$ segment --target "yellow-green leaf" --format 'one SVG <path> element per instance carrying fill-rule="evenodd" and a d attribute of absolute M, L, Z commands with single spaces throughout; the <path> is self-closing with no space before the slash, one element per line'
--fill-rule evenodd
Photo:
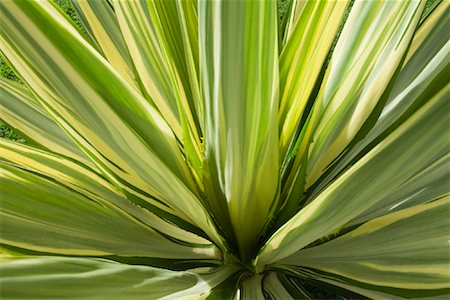
<path fill-rule="evenodd" d="M 279 163 L 277 141 L 278 78 L 277 13 L 275 1 L 199 1 L 200 70 L 203 96 L 205 100 L 205 157 L 207 166 L 205 180 L 210 182 L 206 189 L 213 212 L 229 233 L 227 218 L 231 219 L 231 227 L 235 234 L 241 257 L 247 258 L 254 252 L 257 240 L 271 216 L 277 199 Z"/>

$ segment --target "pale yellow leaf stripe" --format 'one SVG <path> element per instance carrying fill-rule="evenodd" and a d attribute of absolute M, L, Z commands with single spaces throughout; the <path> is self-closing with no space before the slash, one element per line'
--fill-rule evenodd
<path fill-rule="evenodd" d="M 164 13 L 172 14 L 172 22 L 178 22 L 179 14 L 189 10 L 178 9 L 181 5 L 174 2 L 154 1 L 149 2 L 115 1 L 115 8 L 120 26 L 142 85 L 148 97 L 152 100 L 179 140 L 183 141 L 189 160 L 193 165 L 196 176 L 201 179 L 201 151 L 200 134 L 193 117 L 192 108 L 189 103 L 187 94 L 177 67 L 175 59 L 168 36 L 171 32 L 163 22 L 165 17 Z M 192 72 L 193 58 L 187 52 L 187 65 Z M 173 40 L 185 38 L 186 31 L 183 36 L 171 36 Z M 196 101 L 201 101 L 201 99 L 192 99 Z M 194 78 L 191 73 L 190 80 Z M 195 88 L 195 84 L 191 86 Z"/>
<path fill-rule="evenodd" d="M 82 15 L 82 19 L 85 20 L 85 25 L 88 26 L 105 57 L 109 62 L 121 75 L 125 80 L 139 91 L 139 87 L 136 81 L 130 60 L 130 57 L 121 33 L 115 13 L 107 1 L 97 1 L 79 0 L 73 2 L 78 9 L 77 12 Z"/>
<path fill-rule="evenodd" d="M 450 197 L 446 197 L 423 205 L 418 205 L 371 220 L 346 234 L 342 236 L 318 246 L 299 251 L 298 253 L 277 263 L 286 267 L 293 266 L 305 266 L 373 285 L 384 287 L 393 287 L 403 289 L 441 289 L 450 288 L 450 270 L 448 266 L 448 258 L 450 254 L 450 248 L 448 244 L 448 231 L 450 220 L 441 222 L 450 212 Z"/>
<path fill-rule="evenodd" d="M 59 153 L 81 162 L 94 169 L 94 165 L 70 139 L 64 132 L 47 114 L 27 88 L 15 82 L 0 77 L 0 103 L 1 119 L 14 128 L 20 131 L 24 136 L 28 143 L 36 143 L 45 149 L 49 149 L 54 152 Z"/>
<path fill-rule="evenodd" d="M 84 167 L 74 162 L 47 152 L 16 143 L 4 140 L 0 142 L 1 158 L 15 164 L 21 168 L 40 174 L 45 177 L 50 178 L 83 195 L 89 198 L 95 199 L 99 202 L 105 202 L 109 205 L 113 205 L 130 215 L 131 220 L 138 220 L 148 226 L 161 232 L 172 238 L 177 239 L 185 243 L 200 246 L 211 246 L 210 242 L 196 235 L 181 229 L 172 224 L 165 221 L 156 216 L 152 213 L 133 204 L 118 190 L 113 185 L 97 174 Z"/>
<path fill-rule="evenodd" d="M 200 65 L 201 85 L 205 103 L 205 151 L 206 161 L 205 176 L 210 182 L 210 188 L 206 188 L 213 212 L 227 230 L 236 233 L 240 253 L 244 258 L 253 251 L 258 237 L 271 217 L 277 199 L 279 163 L 278 154 L 277 116 L 278 102 L 278 77 L 277 18 L 275 1 L 200 1 L 199 6 Z M 231 231 L 228 225 L 227 219 L 231 220 Z"/>
<path fill-rule="evenodd" d="M 211 220 L 196 195 L 196 188 L 173 133 L 157 111 L 146 102 L 108 63 L 100 54 L 96 52 L 48 2 L 31 2 L 9 1 L 1 3 L 1 46 L 2 50 L 22 76 L 48 112 L 95 162 L 102 171 L 120 188 L 130 185 L 158 198 L 167 204 L 183 218 L 202 229 L 218 244 L 222 243 Z M 40 65 L 40 73 L 32 66 Z M 104 89 L 105 85 L 112 88 Z"/>
<path fill-rule="evenodd" d="M 450 92 L 450 84 L 416 113 L 406 122 L 374 148 L 338 178 L 275 233 L 267 242 L 256 259 L 256 264 L 262 267 L 267 263 L 271 263 L 293 254 L 317 239 L 326 236 L 363 212 L 392 193 L 413 174 L 425 168 L 430 159 L 448 152 L 448 140 L 441 132 L 446 130 L 450 117 L 446 112 L 446 101 Z M 376 178 L 372 175 L 376 173 Z M 393 172 L 396 176 L 392 177 Z"/>
<path fill-rule="evenodd" d="M 19 258 L 7 258 L 0 264 L 2 295 L 6 299 L 16 298 L 25 299 L 36 299 L 36 294 L 41 298 L 88 299 L 104 298 L 120 300 L 130 298 L 138 300 L 157 299 L 205 299 L 222 283 L 236 272 L 236 267 L 232 266 L 220 268 L 206 273 L 198 274 L 187 271 L 176 271 L 146 266 L 128 265 L 102 259 L 46 256 L 38 257 L 32 255 Z"/>
<path fill-rule="evenodd" d="M 437 6 L 424 22 L 419 28 L 415 34 L 404 63 L 403 65 L 405 66 L 417 52 L 421 48 L 423 47 L 423 44 L 432 31 L 436 31 L 440 28 L 439 24 L 445 24 L 444 20 L 448 20 L 450 18 L 449 13 L 450 7 L 450 3 L 447 1 L 438 1 L 440 2 Z M 441 41 L 445 42 L 445 38 Z"/>
<path fill-rule="evenodd" d="M 0 243 L 7 245 L 40 252 L 69 255 L 92 256 L 100 256 L 111 255 L 179 259 L 183 260 L 196 259 L 216 260 L 217 253 L 214 248 L 183 245 L 170 240 L 160 234 L 139 219 L 128 214 L 134 210 L 112 193 L 111 202 L 93 194 L 76 192 L 45 178 L 1 162 L 0 190 L 2 201 L 0 209 Z M 137 206 L 134 211 L 140 211 Z M 123 208 L 129 209 L 127 213 Z"/>
<path fill-rule="evenodd" d="M 301 9 L 299 8 L 295 11 L 298 14 L 296 23 L 284 47 L 280 57 L 280 86 L 281 96 L 279 112 L 280 140 L 280 153 L 281 157 L 285 156 L 294 133 L 298 125 L 311 92 L 327 56 L 343 17 L 348 1 L 309 1 L 301 4 Z"/>
<path fill-rule="evenodd" d="M 409 59 L 405 61 L 398 75 L 384 107 L 373 128 L 366 134 L 362 140 L 346 151 L 342 158 L 341 156 L 326 177 L 321 178 L 310 197 L 310 201 L 334 178 L 362 151 L 369 145 L 382 135 L 385 131 L 397 123 L 398 120 L 405 117 L 405 113 L 410 114 L 415 111 L 414 107 L 420 108 L 418 104 L 422 105 L 431 99 L 443 89 L 448 81 L 447 79 L 450 66 L 450 41 L 446 38 L 448 34 L 447 29 L 450 25 L 450 14 L 444 12 L 450 12 L 450 4 L 442 2 L 418 30 L 421 32 L 420 36 L 415 35 L 412 41 L 412 44 L 418 43 L 417 40 L 422 40 L 422 44 L 418 47 L 414 49 L 409 49 L 408 54 Z M 423 36 L 426 35 L 425 40 Z"/>
<path fill-rule="evenodd" d="M 333 53 L 327 72 L 316 102 L 311 126 L 317 126 L 311 139 L 312 143 L 308 153 L 308 162 L 306 186 L 310 186 L 317 180 L 327 167 L 345 148 L 351 141 L 374 109 L 396 70 L 407 48 L 414 33 L 425 2 L 411 1 L 376 1 L 370 2 L 356 1 L 353 6 Z"/>
<path fill-rule="evenodd" d="M 372 219 L 398 210 L 433 201 L 450 194 L 448 179 L 450 175 L 450 153 L 447 154 L 433 162 L 425 169 L 417 173 L 403 184 L 393 193 L 350 222 L 347 226 L 350 226 L 363 223 Z"/>

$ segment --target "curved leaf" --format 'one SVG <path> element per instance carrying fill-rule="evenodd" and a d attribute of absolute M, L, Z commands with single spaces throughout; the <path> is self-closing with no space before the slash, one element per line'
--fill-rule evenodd
<path fill-rule="evenodd" d="M 87 165 L 92 168 L 94 167 L 93 163 L 84 155 L 76 145 L 53 120 L 49 117 L 29 91 L 23 86 L 9 80 L 0 78 L 0 107 L 2 111 L 2 119 L 11 126 L 18 130 L 26 137 L 29 142 L 36 143 L 41 147 L 64 155 L 79 161 Z"/>
<path fill-rule="evenodd" d="M 313 184 L 331 162 L 342 152 L 355 136 L 367 119 L 379 101 L 407 50 L 420 18 L 424 3 L 413 1 L 383 1 L 365 2 L 355 1 L 335 48 L 326 74 L 317 98 L 310 126 L 314 126 L 311 138 L 312 143 L 308 151 L 307 186 Z"/>
<path fill-rule="evenodd" d="M 197 194 L 197 187 L 185 163 L 184 158 L 170 129 L 156 110 L 129 85 L 73 28 L 50 3 L 42 1 L 34 2 L 6 1 L 0 2 L 1 42 L 2 51 L 15 66 L 45 109 L 95 163 L 102 172 L 119 188 L 135 194 L 149 194 L 165 203 L 187 221 L 201 228 L 218 244 L 222 242 L 209 215 L 202 206 Z"/>
<path fill-rule="evenodd" d="M 222 282 L 236 271 L 233 267 L 224 268 L 204 274 L 198 274 L 191 272 L 179 272 L 144 266 L 131 266 L 100 259 L 74 258 L 49 257 L 2 258 L 0 266 L 0 287 L 0 296 L 4 299 L 36 299 L 37 294 L 42 299 L 98 299 L 99 296 L 110 299 L 122 299 L 131 297 L 135 299 L 204 299 Z"/>
<path fill-rule="evenodd" d="M 280 156 L 284 158 L 291 142 L 294 134 L 299 124 L 309 97 L 325 62 L 342 20 L 349 1 L 298 1 L 296 8 L 296 21 L 280 56 L 280 96 L 279 121 L 280 139 L 279 143 L 280 149 Z"/>
<path fill-rule="evenodd" d="M 276 264 L 289 269 L 289 265 L 309 267 L 327 272 L 327 276 L 353 285 L 364 289 L 373 290 L 408 298 L 413 295 L 424 297 L 428 296 L 445 295 L 450 292 L 450 270 L 448 266 L 448 259 L 450 252 L 448 245 L 448 230 L 450 223 L 448 216 L 450 212 L 450 196 L 425 204 L 419 205 L 386 215 L 372 220 L 342 236 L 318 246 L 302 250 L 292 256 L 281 261 Z"/>
<path fill-rule="evenodd" d="M 134 75 L 129 53 L 122 36 L 114 10 L 107 1 L 90 1 L 84 0 L 82 1 L 72 1 L 80 19 L 82 20 L 84 25 L 92 38 L 96 41 L 104 56 L 110 63 L 127 81 L 129 83 L 137 89 L 139 88 Z"/>
<path fill-rule="evenodd" d="M 128 206 L 117 199 L 115 203 L 104 200 L 93 193 L 89 197 L 45 178 L 1 162 L 2 170 L 0 185 L 1 196 L 0 219 L 0 243 L 16 247 L 42 252 L 66 255 L 95 256 L 104 256 L 111 255 L 180 259 L 184 260 L 197 259 L 214 260 L 216 255 L 214 248 L 202 246 L 189 246 L 169 239 L 153 229 L 145 222 L 140 219 L 146 213 L 142 212 L 135 217 L 128 212 L 139 212 L 140 208 L 129 205 L 128 211 L 122 210 Z M 114 197 L 118 198 L 114 193 L 110 193 Z M 147 222 L 152 222 L 150 217 Z"/>
<path fill-rule="evenodd" d="M 447 29 L 450 25 L 450 4 L 442 2 L 419 29 L 413 39 L 411 48 L 393 86 L 392 90 L 380 115 L 373 126 L 355 145 L 351 145 L 342 156 L 338 158 L 327 175 L 320 178 L 320 182 L 313 187 L 309 199 L 313 199 L 317 194 L 344 170 L 372 148 L 392 131 L 399 126 L 418 109 L 442 90 L 448 82 L 447 78 L 450 71 L 450 44 Z"/>
<path fill-rule="evenodd" d="M 200 1 L 199 6 L 199 19 L 200 63 L 202 90 L 205 101 L 205 156 L 207 167 L 205 178 L 210 182 L 206 189 L 213 212 L 230 233 L 228 217 L 236 237 L 241 257 L 248 258 L 255 249 L 257 239 L 273 213 L 273 207 L 277 200 L 279 163 L 278 156 L 277 116 L 278 100 L 277 90 L 278 82 L 277 13 L 275 1 Z"/>
<path fill-rule="evenodd" d="M 86 197 L 100 202 L 104 202 L 117 208 L 128 214 L 140 222 L 145 224 L 163 234 L 168 238 L 178 240 L 183 244 L 207 247 L 211 246 L 210 242 L 193 234 L 176 227 L 177 223 L 173 220 L 174 224 L 165 221 L 159 218 L 149 211 L 138 206 L 129 201 L 124 194 L 119 191 L 111 184 L 98 174 L 68 159 L 23 145 L 7 141 L 0 141 L 1 158 L 11 164 L 23 170 L 27 170 L 44 178 L 49 179 L 62 185 L 71 190 L 81 194 Z"/>
<path fill-rule="evenodd" d="M 401 126 L 346 171 L 275 233 L 264 246 L 256 260 L 257 264 L 261 267 L 286 257 L 298 251 L 315 240 L 328 235 L 369 208 L 390 195 L 403 183 L 417 172 L 424 169 L 428 163 L 450 151 L 450 146 L 447 136 L 441 133 L 447 130 L 447 125 L 450 119 L 447 100 L 450 95 L 450 84 L 446 88 L 419 110 Z"/>
<path fill-rule="evenodd" d="M 114 1 L 117 18 L 141 84 L 145 93 L 154 103 L 179 140 L 183 141 L 187 157 L 197 177 L 201 177 L 201 153 L 202 149 L 200 139 L 201 135 L 199 125 L 200 121 L 196 114 L 202 110 L 202 103 L 198 81 L 196 59 L 197 36 L 193 28 L 196 22 L 195 6 L 193 1 Z"/>

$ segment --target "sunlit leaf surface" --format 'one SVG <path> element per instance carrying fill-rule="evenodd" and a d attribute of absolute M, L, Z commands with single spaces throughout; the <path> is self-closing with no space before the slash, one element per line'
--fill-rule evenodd
<path fill-rule="evenodd" d="M 24 144 L 0 138 L 0 299 L 308 299 L 345 297 L 351 299 L 445 299 L 450 293 L 450 135 L 450 5 L 448 1 L 316 1 L 76 0 L 68 1 L 0 0 L 0 56 L 21 81 L 0 78 L 0 119 L 23 137 Z M 318 295 L 317 287 L 329 292 Z M 69 17 L 58 4 L 73 14 Z"/>

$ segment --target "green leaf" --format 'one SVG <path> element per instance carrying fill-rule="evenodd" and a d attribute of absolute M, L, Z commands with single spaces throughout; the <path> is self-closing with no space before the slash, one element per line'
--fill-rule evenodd
<path fill-rule="evenodd" d="M 24 145 L 0 138 L 0 298 L 13 299 L 109 298 L 118 299 L 307 299 L 343 297 L 361 299 L 443 298 L 450 293 L 448 232 L 450 208 L 450 140 L 448 136 L 450 87 L 450 55 L 449 48 L 450 5 L 449 1 L 314 1 L 284 0 L 276 1 L 72 0 L 79 16 L 73 15 L 70 0 L 40 1 L 0 0 L 0 55 L 25 85 L 21 86 L 0 79 L 0 117 L 28 140 Z M 326 290 L 321 296 L 316 287 Z"/>
<path fill-rule="evenodd" d="M 304 153 L 304 149 L 299 151 L 297 144 L 301 141 L 307 141 L 309 136 L 306 131 L 310 122 L 310 110 L 327 67 L 332 46 L 336 43 L 337 34 L 345 19 L 344 12 L 349 10 L 350 1 L 295 1 L 292 6 L 291 18 L 296 19 L 291 21 L 287 43 L 284 47 L 280 57 L 280 78 L 281 100 L 279 111 L 279 126 L 280 138 L 279 147 L 282 160 L 281 171 L 282 181 L 281 200 L 279 211 L 275 226 L 278 227 L 290 218 L 298 209 L 299 195 L 304 193 L 307 157 L 306 155 L 299 155 L 295 156 L 297 152 Z"/>
<path fill-rule="evenodd" d="M 342 20 L 349 1 L 296 1 L 295 13 L 296 21 L 292 25 L 292 29 L 280 56 L 280 103 L 279 114 L 280 140 L 279 144 L 281 157 L 284 158 L 297 128 L 302 117 L 306 104 L 328 55 L 330 49 Z"/>
<path fill-rule="evenodd" d="M 120 30 L 118 22 L 114 11 L 107 1 L 72 1 L 77 12 L 85 27 L 93 41 L 95 41 L 98 47 L 108 61 L 121 75 L 124 79 L 138 90 L 140 89 L 136 81 L 129 53 Z"/>
<path fill-rule="evenodd" d="M 199 6 L 200 72 L 205 105 L 205 157 L 207 165 L 205 180 L 210 180 L 210 186 L 206 188 L 212 211 L 230 233 L 228 217 L 231 221 L 232 228 L 236 236 L 241 258 L 248 258 L 254 252 L 257 240 L 271 216 L 273 207 L 277 200 L 279 163 L 277 142 L 278 74 L 277 21 L 276 1 L 220 1 L 216 2 L 200 1 Z"/>
<path fill-rule="evenodd" d="M 95 167 L 92 162 L 88 159 L 56 123 L 45 112 L 34 97 L 26 88 L 19 84 L 6 79 L 0 78 L 0 105 L 2 112 L 2 119 L 11 126 L 18 130 L 26 137 L 27 141 L 32 142 L 40 147 L 44 149 L 51 149 L 51 151 L 64 155 L 79 161 L 93 168 Z"/>
<path fill-rule="evenodd" d="M 202 111 L 202 106 L 197 73 L 197 37 L 195 28 L 196 18 L 194 2 L 172 1 L 114 1 L 114 5 L 121 30 L 130 53 L 143 90 L 148 98 L 152 100 L 179 140 L 183 141 L 188 159 L 192 166 L 197 177 L 201 177 L 201 150 L 199 121 L 196 114 Z"/>
<path fill-rule="evenodd" d="M 0 146 L 2 155 L 2 159 L 17 167 L 58 183 L 71 190 L 81 194 L 89 199 L 93 199 L 98 202 L 105 202 L 112 205 L 130 215 L 137 220 L 164 234 L 167 238 L 181 241 L 184 244 L 205 247 L 210 247 L 212 243 L 201 238 L 159 218 L 147 210 L 135 205 L 127 199 L 125 195 L 118 190 L 101 176 L 97 173 L 77 163 L 54 154 L 23 145 L 6 141 L 1 141 Z"/>
<path fill-rule="evenodd" d="M 426 168 L 413 176 L 400 186 L 391 194 L 366 211 L 361 215 L 345 226 L 350 226 L 363 223 L 376 217 L 402 209 L 429 202 L 436 200 L 450 194 L 448 183 L 450 160 L 450 154 L 448 153 L 441 158 L 437 159 Z"/>
<path fill-rule="evenodd" d="M 238 293 L 238 289 L 240 281 L 243 277 L 245 273 L 242 270 L 235 273 L 227 279 L 215 287 L 207 297 L 208 300 L 224 300 L 228 299 L 231 300 L 235 300 L 239 299 Z"/>
<path fill-rule="evenodd" d="M 36 251 L 69 255 L 103 256 L 109 255 L 188 259 L 218 259 L 216 249 L 208 242 L 159 219 L 145 210 L 130 203 L 107 182 L 97 175 L 69 161 L 34 151 L 28 147 L 10 142 L 4 142 L 1 147 L 3 156 L 11 162 L 1 162 L 2 172 L 0 186 L 2 202 L 0 209 L 1 217 L 0 221 L 1 243 L 12 246 Z M 21 162 L 20 168 L 12 165 Z"/>
<path fill-rule="evenodd" d="M 353 299 L 364 300 L 368 299 L 358 293 L 349 290 L 343 285 L 337 281 L 330 285 L 328 278 L 324 275 L 318 277 L 314 276 L 315 272 L 309 269 L 298 267 L 290 266 L 289 270 L 283 269 L 284 270 L 278 269 L 277 271 L 279 280 L 287 291 L 296 299 Z M 392 295 L 382 295 L 385 297 L 380 299 L 394 299 Z"/>
<path fill-rule="evenodd" d="M 304 266 L 327 272 L 327 277 L 365 289 L 388 293 L 408 298 L 412 295 L 423 297 L 448 294 L 450 290 L 450 271 L 448 267 L 448 258 L 450 254 L 447 231 L 450 225 L 450 221 L 447 217 L 450 212 L 450 196 L 425 204 L 419 205 L 392 213 L 372 220 L 342 236 L 318 246 L 302 250 L 292 256 L 277 263 L 277 266 L 288 269 L 292 266 Z"/>
<path fill-rule="evenodd" d="M 414 33 L 422 11 L 424 3 L 413 1 L 385 1 L 363 2 L 356 1 L 353 6 L 335 48 L 316 101 L 310 126 L 312 126 L 311 137 L 306 139 L 306 143 L 311 142 L 308 152 L 308 160 L 306 186 L 308 187 L 316 181 L 334 159 L 338 157 L 341 153 L 353 139 L 364 124 L 380 100 L 403 58 Z M 298 155 L 306 155 L 304 152 Z"/>
<path fill-rule="evenodd" d="M 204 299 L 221 283 L 237 270 L 231 266 L 202 274 L 197 274 L 193 272 L 179 272 L 151 267 L 126 265 L 101 259 L 49 257 L 1 258 L 0 271 L 1 276 L 0 281 L 0 296 L 4 299 L 36 299 L 37 294 L 40 299 L 96 299 L 100 298 L 117 299 L 131 298 L 136 299 Z"/>
<path fill-rule="evenodd" d="M 264 284 L 263 282 L 265 292 L 269 294 L 272 299 L 295 300 L 293 299 L 306 299 L 310 300 L 311 299 L 308 294 L 302 291 L 302 289 L 297 287 L 295 293 L 295 298 L 289 291 L 285 284 L 280 281 L 276 272 L 270 272 L 264 279 Z"/>
<path fill-rule="evenodd" d="M 258 274 L 247 278 L 243 280 L 240 289 L 241 294 L 240 298 L 242 299 L 263 300 L 265 299 L 262 283 L 265 275 L 260 275 Z"/>
<path fill-rule="evenodd" d="M 50 3 L 42 1 L 35 2 L 5 1 L 0 3 L 1 36 L 2 50 L 19 72 L 27 75 L 25 81 L 45 109 L 95 163 L 100 170 L 119 188 L 144 199 L 156 205 L 156 201 L 144 196 L 149 194 L 165 203 L 182 218 L 205 231 L 216 244 L 223 244 L 209 215 L 201 205 L 197 192 L 197 187 L 187 167 L 174 135 L 158 112 L 127 83 L 98 52 L 89 45 L 58 12 Z"/>
<path fill-rule="evenodd" d="M 412 34 L 418 17 L 414 7 L 417 3 L 410 3 L 409 14 L 406 7 L 397 7 L 404 15 L 401 21 L 396 23 L 397 28 L 393 31 L 394 26 L 386 25 L 398 16 L 389 13 L 389 2 L 372 2 L 365 5 L 359 3 L 352 9 L 339 37 L 324 78 L 320 90 L 317 85 L 318 95 L 308 116 L 303 117 L 303 125 L 289 151 L 282 166 L 284 184 L 282 194 L 285 202 L 276 224 L 277 228 L 295 214 L 299 208 L 310 201 L 344 170 L 350 165 L 346 159 L 350 151 L 354 152 L 350 159 L 358 153 L 354 148 L 355 143 L 367 134 L 378 116 L 395 81 Z M 351 122 L 358 123 L 352 130 L 349 126 Z M 378 21 L 371 23 L 366 14 Z M 389 40 L 383 36 L 389 33 L 391 35 Z M 397 45 L 392 44 L 396 40 L 402 42 Z M 379 26 L 376 22 L 387 22 Z M 323 128 L 322 138 L 318 134 Z M 369 65 L 362 67 L 364 61 Z M 360 28 L 358 35 L 355 27 Z M 382 73 L 389 71 L 390 75 Z M 367 54 L 372 51 L 372 56 Z M 367 150 L 357 158 L 365 154 Z M 357 161 L 356 157 L 352 163 Z"/>
<path fill-rule="evenodd" d="M 448 112 L 448 98 L 450 94 L 450 84 L 426 104 L 397 129 L 340 176 L 283 226 L 267 241 L 256 260 L 256 264 L 260 267 L 269 264 L 293 254 L 317 239 L 326 236 L 390 195 L 415 173 L 424 169 L 428 164 L 449 151 L 448 137 L 441 133 L 446 131 L 450 120 Z"/>
<path fill-rule="evenodd" d="M 450 27 L 450 5 L 442 2 L 419 29 L 412 41 L 412 45 L 408 52 L 407 57 L 400 71 L 384 108 L 372 128 L 356 144 L 351 146 L 334 164 L 329 173 L 322 177 L 311 193 L 310 199 L 331 182 L 341 172 L 367 152 L 391 132 L 400 125 L 411 115 L 425 103 L 431 99 L 443 89 L 447 83 L 447 78 L 450 71 L 450 61 L 448 57 L 450 44 L 446 38 L 448 25 Z"/>

